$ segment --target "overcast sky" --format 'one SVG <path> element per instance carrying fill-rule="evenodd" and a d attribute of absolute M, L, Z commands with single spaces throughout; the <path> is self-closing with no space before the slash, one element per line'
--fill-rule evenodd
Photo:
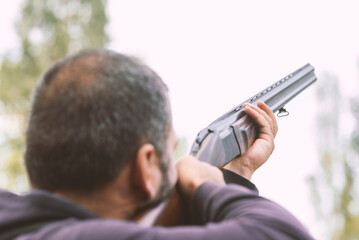
<path fill-rule="evenodd" d="M 119 1 L 111 0 L 108 7 L 110 22 L 108 30 L 112 40 L 108 48 L 140 57 L 162 77 L 170 89 L 175 129 L 179 137 L 186 137 L 190 145 L 197 133 L 219 116 L 269 85 L 307 63 L 311 63 L 315 67 L 318 78 L 324 72 L 330 72 L 340 77 L 340 90 L 347 96 L 352 96 L 358 93 L 359 26 L 358 1 L 284 1 L 237 1 L 183 0 L 179 1 L 157 0 L 148 1 L 144 0 Z M 318 239 L 322 239 L 325 229 L 315 217 L 306 179 L 318 166 L 316 147 L 315 113 L 320 110 L 315 101 L 315 87 L 311 87 L 288 104 L 289 117 L 278 119 L 279 131 L 276 141 L 276 149 L 270 159 L 255 175 L 252 179 L 259 189 L 261 194 L 280 203 L 288 209 L 306 225 L 311 233 Z M 0 54 L 15 47 L 17 43 L 12 27 L 14 19 L 18 12 L 19 0 L 15 0 L 4 3 L 0 11 L 0 28 L 2 35 L 0 42 Z M 352 120 L 347 123 L 349 131 Z"/>

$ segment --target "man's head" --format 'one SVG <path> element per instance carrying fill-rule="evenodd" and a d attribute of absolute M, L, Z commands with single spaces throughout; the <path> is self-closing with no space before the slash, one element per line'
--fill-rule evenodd
<path fill-rule="evenodd" d="M 84 51 L 61 60 L 45 72 L 35 89 L 33 103 L 26 134 L 26 144 L 25 161 L 31 184 L 36 188 L 52 191 L 67 191 L 87 193 L 95 191 L 107 185 L 116 179 L 125 166 L 131 165 L 136 168 L 136 160 L 144 147 L 152 151 L 159 160 L 158 164 L 164 183 L 167 178 L 168 165 L 171 160 L 171 151 L 168 147 L 169 136 L 172 132 L 171 113 L 167 93 L 167 88 L 158 75 L 147 67 L 131 58 L 111 51 L 102 49 Z M 143 157 L 152 157 L 145 151 Z"/>

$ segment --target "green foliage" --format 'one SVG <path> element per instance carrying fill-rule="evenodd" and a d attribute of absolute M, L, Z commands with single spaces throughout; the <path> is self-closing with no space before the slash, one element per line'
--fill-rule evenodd
<path fill-rule="evenodd" d="M 108 41 L 108 37 L 105 28 L 108 21 L 105 10 L 107 2 L 106 0 L 25 0 L 22 7 L 21 16 L 16 25 L 16 30 L 20 43 L 19 49 L 2 57 L 0 69 L 0 117 L 5 114 L 10 115 L 15 119 L 17 123 L 16 128 L 20 130 L 13 136 L 6 139 L 0 150 L 9 153 L 9 158 L 1 159 L 2 163 L 7 179 L 4 183 L 0 181 L 0 187 L 21 191 L 26 190 L 26 184 L 22 181 L 18 179 L 24 179 L 24 169 L 22 166 L 22 159 L 24 148 L 24 139 L 23 135 L 26 118 L 30 108 L 30 99 L 32 90 L 37 80 L 43 71 L 49 67 L 53 62 L 73 52 L 86 48 L 95 48 L 104 47 Z"/>
<path fill-rule="evenodd" d="M 317 130 L 318 142 L 317 146 L 320 162 L 320 170 L 309 178 L 312 193 L 313 201 L 320 217 L 325 220 L 332 239 L 343 239 L 348 240 L 355 239 L 359 239 L 359 209 L 356 203 L 358 200 L 358 167 L 359 160 L 358 156 L 359 142 L 359 99 L 348 99 L 342 98 L 339 88 L 338 80 L 334 75 L 326 74 L 320 78 L 317 95 L 320 109 L 317 116 Z M 353 116 L 356 122 L 352 135 L 345 134 L 345 130 L 350 122 Z M 351 102 L 351 111 L 348 112 L 347 104 Z"/>
<path fill-rule="evenodd" d="M 182 157 L 188 154 L 188 142 L 186 138 L 184 137 L 180 137 L 178 138 L 177 139 L 177 144 L 174 153 L 174 161 L 177 162 Z"/>

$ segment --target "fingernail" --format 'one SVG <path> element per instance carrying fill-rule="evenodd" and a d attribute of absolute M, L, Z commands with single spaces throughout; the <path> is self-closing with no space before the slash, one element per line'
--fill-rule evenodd
<path fill-rule="evenodd" d="M 253 105 L 247 102 L 243 104 L 245 105 L 243 106 L 251 106 Z"/>

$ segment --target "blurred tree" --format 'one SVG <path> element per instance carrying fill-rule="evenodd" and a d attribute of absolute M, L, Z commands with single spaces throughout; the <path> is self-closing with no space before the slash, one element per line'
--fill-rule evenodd
<path fill-rule="evenodd" d="M 359 200 L 358 195 L 358 167 L 359 160 L 358 156 L 359 148 L 359 99 L 353 99 L 350 101 L 341 97 L 338 80 L 335 76 L 326 73 L 318 84 L 317 93 L 319 109 L 317 119 L 318 152 L 320 161 L 320 171 L 312 175 L 309 179 L 314 203 L 318 211 L 318 215 L 325 220 L 329 234 L 332 239 L 342 239 L 344 240 L 359 239 L 359 206 L 355 203 Z M 352 136 L 345 134 L 350 127 L 352 118 L 352 114 L 356 122 Z M 351 114 L 347 111 L 348 102 L 351 102 Z"/>
<path fill-rule="evenodd" d="M 188 150 L 189 152 L 188 146 L 188 142 L 186 138 L 184 137 L 177 137 L 177 144 L 174 153 L 174 161 L 176 162 L 182 157 L 186 155 L 188 155 Z"/>
<path fill-rule="evenodd" d="M 30 107 L 30 97 L 32 89 L 41 73 L 56 60 L 82 48 L 104 47 L 108 41 L 108 37 L 105 28 L 108 21 L 105 11 L 107 0 L 24 0 L 21 15 L 15 26 L 21 45 L 16 52 L 2 56 L 0 70 L 0 116 L 5 114 L 13 119 L 8 125 L 15 125 L 14 129 L 20 130 L 7 136 L 1 147 L 5 159 L 1 159 L 0 166 L 6 174 L 0 183 L 0 188 L 8 188 L 13 190 L 22 191 L 28 187 L 22 162 L 24 147 L 24 141 L 23 132 L 27 114 Z"/>

